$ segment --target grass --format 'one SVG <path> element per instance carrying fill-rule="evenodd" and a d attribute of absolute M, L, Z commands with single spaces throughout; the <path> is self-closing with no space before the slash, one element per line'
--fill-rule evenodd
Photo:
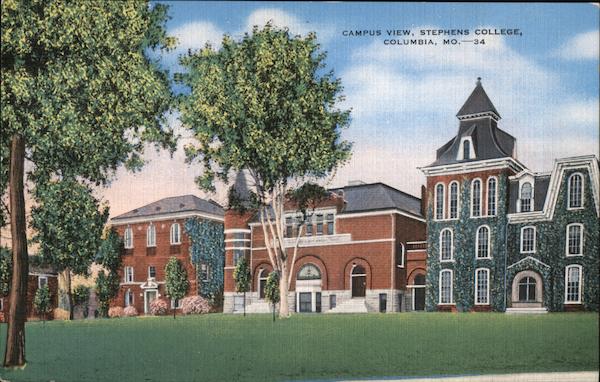
<path fill-rule="evenodd" d="M 212 315 L 179 317 L 175 320 L 169 317 L 130 318 L 76 321 L 33 322 L 26 324 L 28 366 L 23 370 L 0 369 L 0 376 L 11 381 L 274 381 L 301 379 L 325 379 L 347 377 L 370 377 L 556 371 L 598 370 L 598 313 L 578 313 L 519 316 L 489 313 L 476 314 L 413 313 L 409 314 L 322 315 L 299 315 L 272 323 L 270 315 Z M 4 350 L 6 324 L 1 324 L 0 350 Z"/>

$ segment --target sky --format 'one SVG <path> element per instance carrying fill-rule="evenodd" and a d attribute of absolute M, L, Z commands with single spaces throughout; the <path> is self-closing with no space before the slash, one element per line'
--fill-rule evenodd
<path fill-rule="evenodd" d="M 435 160 L 435 150 L 454 136 L 458 128 L 456 114 L 475 86 L 476 78 L 481 76 L 483 86 L 502 117 L 498 126 L 517 138 L 517 159 L 535 172 L 551 171 L 555 158 L 590 154 L 599 155 L 599 7 L 595 4 L 541 4 L 397 3 L 163 2 L 170 6 L 167 33 L 178 38 L 179 44 L 176 50 L 162 57 L 161 64 L 172 72 L 180 71 L 176 57 L 190 49 L 197 49 L 209 42 L 217 50 L 224 33 L 238 40 L 255 25 L 263 26 L 268 20 L 301 36 L 313 30 L 327 55 L 326 64 L 342 82 L 346 99 L 341 106 L 352 110 L 350 125 L 342 137 L 353 142 L 353 157 L 325 183 L 331 187 L 343 186 L 352 180 L 383 182 L 417 196 L 425 178 L 419 169 Z M 111 217 L 165 197 L 191 194 L 225 203 L 225 186 L 218 185 L 216 194 L 206 194 L 198 189 L 193 179 L 201 173 L 200 167 L 185 165 L 182 146 L 192 139 L 173 114 L 168 121 L 182 138 L 177 152 L 171 157 L 164 151 L 147 150 L 145 169 L 134 175 L 120 168 L 109 186 L 98 192 L 111 205 Z M 469 30 L 469 36 L 420 36 L 421 30 Z M 408 39 L 430 39 L 438 45 L 390 45 L 386 40 L 402 41 Z M 519 29 L 514 35 L 474 35 L 475 30 Z M 442 44 L 444 37 L 470 41 L 483 39 L 485 43 Z M 409 30 L 414 36 L 387 36 L 387 30 Z M 348 36 L 356 31 L 370 31 L 361 36 Z"/>

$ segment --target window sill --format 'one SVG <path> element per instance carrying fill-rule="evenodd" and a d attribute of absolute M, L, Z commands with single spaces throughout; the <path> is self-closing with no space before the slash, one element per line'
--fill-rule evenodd
<path fill-rule="evenodd" d="M 569 208 L 568 206 L 567 211 L 573 211 L 582 210 L 584 209 L 583 205 L 582 207 L 573 207 Z"/>
<path fill-rule="evenodd" d="M 537 252 L 535 251 L 530 251 L 524 252 L 526 251 L 520 251 L 520 254 L 534 254 Z"/>
<path fill-rule="evenodd" d="M 453 303 L 439 303 L 436 305 L 441 306 L 453 306 L 456 304 L 452 302 Z"/>
<path fill-rule="evenodd" d="M 455 263 L 455 260 L 454 259 L 446 260 L 441 260 L 440 258 L 440 263 Z"/>
<path fill-rule="evenodd" d="M 170 243 L 171 246 L 176 246 L 181 245 L 181 242 L 177 242 L 179 243 Z"/>
<path fill-rule="evenodd" d="M 565 305 L 581 305 L 582 303 L 582 301 L 577 302 L 573 302 L 569 301 L 570 302 L 565 301 L 564 304 Z"/>
<path fill-rule="evenodd" d="M 582 257 L 584 256 L 583 253 L 581 254 L 566 254 L 566 257 Z"/>
<path fill-rule="evenodd" d="M 476 257 L 476 260 L 492 260 L 492 257 Z"/>

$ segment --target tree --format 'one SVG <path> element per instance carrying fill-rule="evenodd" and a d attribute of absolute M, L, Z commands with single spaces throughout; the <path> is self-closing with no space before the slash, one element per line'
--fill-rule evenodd
<path fill-rule="evenodd" d="M 280 30 L 267 24 L 263 29 L 256 27 L 239 42 L 225 35 L 220 50 L 216 51 L 209 46 L 180 58 L 180 62 L 188 71 L 175 76 L 177 81 L 192 89 L 180 97 L 180 117 L 182 124 L 194 134 L 196 143 L 186 146 L 186 160 L 190 163 L 201 163 L 204 174 L 196 179 L 198 186 L 206 190 L 214 190 L 215 178 L 226 182 L 230 171 L 248 171 L 256 189 L 254 200 L 263 231 L 268 255 L 274 270 L 281 274 L 280 294 L 287 297 L 302 225 L 297 229 L 297 238 L 291 243 L 285 240 L 284 202 L 310 180 L 317 180 L 332 174 L 336 168 L 350 157 L 351 144 L 341 140 L 341 130 L 349 125 L 349 111 L 339 110 L 335 104 L 341 100 L 341 81 L 330 72 L 323 74 L 325 53 L 320 52 L 314 32 L 305 37 L 291 36 L 287 30 Z M 289 315 L 287 298 L 282 298 L 279 315 L 284 317 Z"/>
<path fill-rule="evenodd" d="M 243 315 L 246 316 L 246 292 L 248 292 L 250 288 L 251 275 L 249 265 L 245 255 L 239 259 L 234 270 L 233 275 L 234 280 L 236 288 L 236 292 L 243 292 L 244 308 Z"/>
<path fill-rule="evenodd" d="M 173 256 L 169 260 L 165 268 L 165 287 L 167 296 L 172 300 L 173 308 L 173 317 L 175 320 L 175 307 L 178 301 L 186 295 L 189 287 L 189 283 L 187 277 L 187 272 L 179 260 Z"/>
<path fill-rule="evenodd" d="M 71 179 L 96 185 L 105 184 L 121 164 L 132 170 L 141 169 L 143 151 L 149 141 L 174 151 L 175 141 L 172 131 L 163 127 L 172 99 L 168 76 L 148 54 L 153 50 L 172 47 L 175 41 L 165 35 L 166 7 L 159 4 L 151 5 L 148 1 L 50 2 L 39 0 L 25 1 L 7 0 L 1 2 L 1 85 L 0 186 L 4 195 L 8 187 L 9 201 L 8 211 L 0 210 L 3 223 L 6 211 L 10 216 L 13 260 L 6 347 L 4 361 L 5 366 L 25 365 L 25 316 L 28 264 L 24 193 L 25 160 L 28 160 L 28 181 L 37 186 L 51 180 Z"/>
<path fill-rule="evenodd" d="M 95 287 L 96 297 L 98 301 L 98 309 L 100 317 L 108 317 L 108 312 L 111 299 L 115 296 L 119 289 L 119 280 L 118 276 L 114 273 L 107 273 L 103 270 L 98 273 L 96 280 L 96 284 Z"/>
<path fill-rule="evenodd" d="M 265 297 L 272 305 L 273 317 L 273 321 L 275 321 L 275 307 L 278 302 L 280 302 L 280 280 L 278 272 L 275 271 L 270 273 L 267 279 L 265 287 Z"/>
<path fill-rule="evenodd" d="M 49 289 L 47 285 L 46 285 L 36 290 L 34 301 L 33 305 L 36 312 L 39 314 L 43 321 L 45 321 L 46 315 L 52 311 L 51 302 L 51 298 Z"/>
<path fill-rule="evenodd" d="M 90 288 L 84 285 L 79 285 L 74 288 L 73 293 L 73 305 L 82 307 L 84 318 L 87 318 L 88 314 L 89 303 L 90 293 Z"/>
<path fill-rule="evenodd" d="M 73 179 L 64 179 L 60 181 L 50 181 L 37 185 L 34 194 L 38 205 L 32 209 L 32 227 L 35 231 L 33 242 L 40 243 L 39 252 L 44 262 L 51 265 L 58 271 L 64 273 L 69 310 L 69 319 L 73 320 L 74 308 L 71 281 L 72 274 L 88 276 L 91 265 L 101 244 L 101 238 L 104 226 L 108 218 L 109 212 L 108 207 L 100 208 L 99 203 L 92 194 L 92 190 Z"/>
<path fill-rule="evenodd" d="M 108 317 L 108 312 L 110 300 L 118 294 L 119 286 L 119 280 L 118 271 L 121 266 L 122 260 L 121 254 L 123 246 L 123 242 L 117 232 L 112 228 L 108 228 L 105 232 L 105 236 L 101 243 L 95 259 L 96 263 L 103 266 L 107 270 L 106 274 L 104 270 L 99 272 L 96 279 L 96 297 L 99 303 L 99 312 L 102 317 Z"/>

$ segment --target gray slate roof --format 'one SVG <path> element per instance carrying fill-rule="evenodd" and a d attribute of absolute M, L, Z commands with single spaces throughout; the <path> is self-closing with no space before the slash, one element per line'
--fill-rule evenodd
<path fill-rule="evenodd" d="M 205 200 L 193 195 L 184 195 L 182 196 L 170 197 L 162 199 L 117 216 L 112 220 L 117 220 L 130 218 L 143 217 L 182 212 L 198 212 L 224 217 L 224 208 L 213 200 Z"/>
<path fill-rule="evenodd" d="M 481 80 L 479 77 L 475 88 L 465 102 L 457 114 L 457 116 L 462 116 L 483 113 L 487 112 L 491 112 L 495 113 L 499 118 L 500 116 L 498 112 L 485 91 L 481 84 Z"/>
<path fill-rule="evenodd" d="M 550 178 L 549 173 L 544 175 L 538 175 L 534 177 L 534 202 L 533 211 L 542 211 L 544 206 L 545 201 L 549 186 Z M 517 201 L 519 197 L 519 180 L 511 180 L 509 186 L 509 213 L 517 213 Z"/>
<path fill-rule="evenodd" d="M 373 183 L 371 184 L 365 184 L 349 186 L 329 190 L 333 192 L 343 191 L 343 196 L 346 202 L 346 205 L 342 213 L 351 213 L 373 211 L 389 209 L 397 209 L 422 217 L 421 210 L 421 199 L 396 189 L 383 183 Z"/>

